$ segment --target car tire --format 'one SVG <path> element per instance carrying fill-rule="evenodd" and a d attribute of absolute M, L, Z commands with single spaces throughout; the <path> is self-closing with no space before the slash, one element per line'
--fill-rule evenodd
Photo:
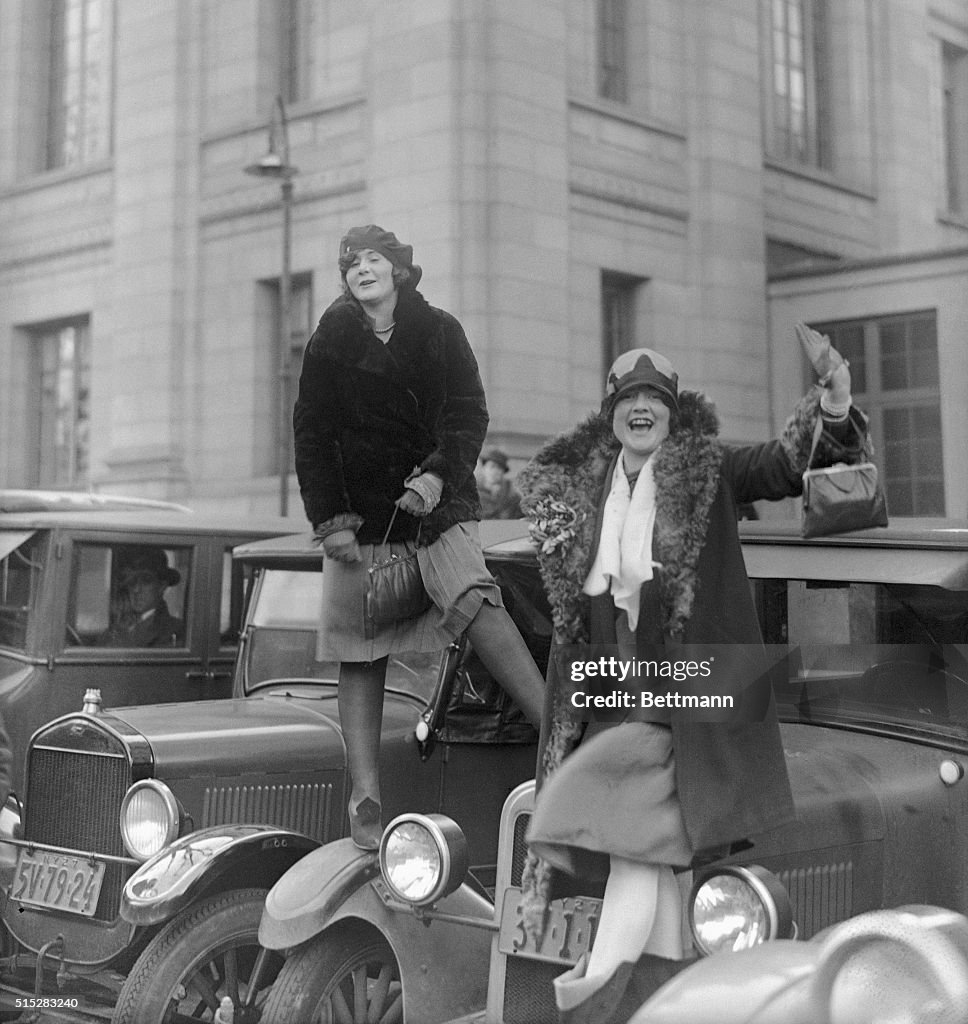
<path fill-rule="evenodd" d="M 258 930 L 267 889 L 253 888 L 218 893 L 182 911 L 153 937 L 131 969 L 119 995 L 111 1024 L 167 1024 L 174 1019 L 212 1021 L 222 996 L 232 997 L 238 1024 L 260 1019 L 258 1013 L 283 962 L 280 954 L 270 953 L 261 973 L 258 991 L 252 994 L 249 984 L 259 955 Z"/>
<path fill-rule="evenodd" d="M 390 947 L 383 938 L 363 926 L 350 926 L 316 937 L 289 957 L 279 974 L 264 1007 L 262 1024 L 331 1024 L 336 1021 L 379 1021 L 383 1024 L 400 1024 L 403 1020 L 403 996 L 398 964 Z"/>

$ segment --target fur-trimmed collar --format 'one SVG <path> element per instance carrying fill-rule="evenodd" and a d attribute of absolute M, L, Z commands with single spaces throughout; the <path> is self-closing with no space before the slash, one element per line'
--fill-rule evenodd
<path fill-rule="evenodd" d="M 397 376 L 401 365 L 413 364 L 426 357 L 426 349 L 435 333 L 441 312 L 430 305 L 420 293 L 411 288 L 402 288 L 399 293 L 394 313 L 395 328 L 391 348 L 376 337 L 361 304 L 349 294 L 342 294 L 333 301 L 322 314 L 315 336 L 320 339 L 321 352 L 337 362 L 384 375 Z"/>
<path fill-rule="evenodd" d="M 576 513 L 579 523 L 570 541 L 537 555 L 559 637 L 566 642 L 588 641 L 588 602 L 581 590 L 594 548 L 597 511 L 608 474 L 620 449 L 608 418 L 595 413 L 571 431 L 549 442 L 519 475 L 516 483 L 523 496 L 522 507 L 529 516 L 540 515 L 542 498 L 560 502 Z M 697 566 L 719 480 L 719 470 L 723 456 L 722 444 L 717 440 L 718 422 L 714 406 L 701 393 L 686 391 L 680 395 L 679 427 L 660 447 L 654 466 L 657 491 L 656 524 L 654 538 L 656 556 L 662 567 L 658 577 L 662 591 L 665 631 L 674 636 L 681 633 L 689 617 L 695 592 Z"/>

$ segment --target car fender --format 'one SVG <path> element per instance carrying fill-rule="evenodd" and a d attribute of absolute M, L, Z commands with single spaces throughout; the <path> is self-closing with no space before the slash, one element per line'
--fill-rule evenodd
<path fill-rule="evenodd" d="M 201 893 L 216 887 L 219 879 L 232 872 L 245 862 L 256 860 L 260 872 L 269 882 L 281 876 L 299 858 L 320 847 L 318 841 L 295 831 L 264 825 L 220 825 L 197 830 L 174 841 L 139 867 L 125 883 L 119 912 L 125 920 L 140 926 L 156 924 L 169 919 L 188 905 Z"/>
<path fill-rule="evenodd" d="M 438 902 L 434 908 L 448 919 L 434 920 L 432 913 L 421 917 L 384 897 L 379 886 L 373 884 L 379 877 L 379 860 L 376 852 L 362 851 L 346 839 L 327 844 L 298 861 L 268 893 L 259 932 L 259 943 L 268 949 L 290 949 L 328 931 L 336 938 L 347 923 L 362 924 L 379 933 L 388 942 L 397 960 L 404 991 L 405 1020 L 447 1020 L 484 1006 L 495 917 L 493 904 L 466 884 Z"/>
<path fill-rule="evenodd" d="M 968 918 L 949 910 L 924 905 L 865 913 L 828 928 L 809 941 L 775 940 L 742 952 L 724 952 L 696 962 L 663 985 L 631 1018 L 628 1024 L 850 1024 L 857 1020 L 886 1019 L 895 1009 L 899 1020 L 968 1022 Z M 931 1006 L 929 1016 L 918 1016 L 918 1007 Z"/>

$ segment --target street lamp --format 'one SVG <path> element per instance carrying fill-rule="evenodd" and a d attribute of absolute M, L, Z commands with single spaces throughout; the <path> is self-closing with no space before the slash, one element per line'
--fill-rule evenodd
<path fill-rule="evenodd" d="M 288 484 L 291 448 L 290 400 L 291 324 L 291 251 L 293 178 L 299 172 L 290 162 L 288 127 L 285 105 L 281 96 L 276 96 L 269 128 L 269 150 L 259 161 L 244 167 L 244 173 L 259 177 L 279 180 L 281 188 L 281 202 L 283 218 L 282 247 L 282 265 L 278 311 L 278 381 L 279 415 L 278 462 L 280 515 L 288 516 L 289 492 Z"/>

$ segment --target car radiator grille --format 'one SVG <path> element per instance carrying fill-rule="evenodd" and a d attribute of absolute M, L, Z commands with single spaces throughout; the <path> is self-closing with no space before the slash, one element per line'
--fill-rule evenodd
<path fill-rule="evenodd" d="M 505 959 L 503 1014 L 503 1024 L 544 1024 L 558 1019 L 553 993 L 552 980 L 566 969 L 562 965 L 511 956 Z M 510 874 L 510 885 L 520 886 L 528 851 L 525 839 L 532 815 L 523 812 L 514 818 Z"/>
<path fill-rule="evenodd" d="M 122 799 L 130 783 L 131 772 L 128 760 L 123 752 L 113 753 L 77 751 L 38 745 L 30 749 L 28 763 L 29 785 L 24 838 L 80 851 L 122 856 L 126 855 L 119 829 L 119 817 Z M 128 871 L 123 865 L 108 863 L 95 915 L 95 920 L 112 921 L 117 917 L 122 887 Z"/>
<path fill-rule="evenodd" d="M 511 885 L 520 886 L 528 851 L 525 837 L 531 818 L 531 814 L 519 814 L 514 821 L 513 839 L 511 861 Z"/>

